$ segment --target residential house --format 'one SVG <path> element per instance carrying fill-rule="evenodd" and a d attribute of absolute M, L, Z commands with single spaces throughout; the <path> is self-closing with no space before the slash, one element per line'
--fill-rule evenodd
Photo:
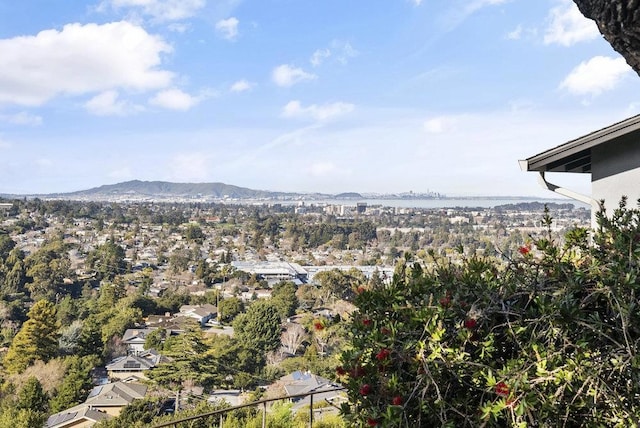
<path fill-rule="evenodd" d="M 127 383 L 120 381 L 119 382 L 111 383 L 94 387 L 90 393 L 84 404 L 89 406 L 93 409 L 102 411 L 112 416 L 118 416 L 123 407 L 132 404 L 134 400 L 144 398 L 148 387 L 142 384 L 133 382 Z"/>
<path fill-rule="evenodd" d="M 213 319 L 217 316 L 217 307 L 213 305 L 209 304 L 205 304 L 201 305 L 184 305 L 180 307 L 180 312 L 175 317 L 183 317 L 190 318 L 194 319 L 199 322 L 201 326 L 205 326 L 207 322 Z"/>
<path fill-rule="evenodd" d="M 174 330 L 177 326 L 173 318 L 170 313 L 166 313 L 163 315 L 148 315 L 145 319 L 145 324 L 149 329 L 162 328 L 169 330 Z"/>
<path fill-rule="evenodd" d="M 139 328 L 137 329 L 127 329 L 124 333 L 122 339 L 122 343 L 126 344 L 128 353 L 135 355 L 141 353 L 145 351 L 145 343 L 147 335 L 157 328 Z"/>
<path fill-rule="evenodd" d="M 313 374 L 307 371 L 296 371 L 279 379 L 277 385 L 281 386 L 284 390 L 287 396 L 314 393 L 314 402 L 318 403 L 322 400 L 326 400 L 331 401 L 340 395 L 340 391 L 332 391 L 324 392 L 322 391 L 332 390 L 341 386 L 325 378 Z M 310 396 L 305 397 L 299 397 L 291 399 L 294 409 L 311 404 Z"/>
<path fill-rule="evenodd" d="M 627 196 L 631 206 L 635 207 L 635 203 L 640 197 L 640 114 L 570 141 L 524 160 L 520 161 L 521 168 L 526 171 L 538 172 L 539 180 L 544 187 L 559 194 L 592 205 L 592 224 L 594 218 L 593 214 L 600 208 L 600 201 L 604 200 L 604 207 L 609 214 L 617 207 L 622 196 Z M 561 172 L 591 174 L 591 195 L 582 195 L 547 181 L 545 172 Z"/>
<path fill-rule="evenodd" d="M 50 416 L 45 425 L 46 428 L 66 428 L 70 427 L 77 428 L 82 428 L 89 427 L 102 420 L 108 419 L 112 417 L 118 416 L 123 408 L 131 403 L 135 400 L 144 398 L 148 386 L 137 383 L 116 382 L 94 387 L 85 402 L 81 404 Z"/>
<path fill-rule="evenodd" d="M 83 428 L 90 427 L 95 424 L 110 417 L 107 413 L 93 409 L 88 406 L 78 406 L 53 415 L 48 418 L 45 427 L 48 428 Z"/>
<path fill-rule="evenodd" d="M 114 379 L 123 380 L 127 379 L 130 380 L 134 379 L 141 380 L 147 378 L 145 372 L 156 367 L 165 358 L 154 350 L 148 350 L 135 355 L 129 355 L 116 358 L 110 362 L 105 366 L 109 378 Z"/>

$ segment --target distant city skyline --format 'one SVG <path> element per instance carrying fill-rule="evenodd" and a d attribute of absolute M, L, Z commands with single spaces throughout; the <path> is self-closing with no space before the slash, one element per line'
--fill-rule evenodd
<path fill-rule="evenodd" d="M 518 161 L 640 112 L 640 78 L 598 33 L 595 23 L 582 17 L 571 0 L 356 0 L 348 3 L 338 0 L 103 0 L 55 3 L 0 0 L 0 193 L 37 194 L 70 192 L 132 180 L 184 182 L 219 182 L 259 190 L 308 193 L 391 193 L 436 191 L 450 196 L 516 196 L 555 197 L 537 184 L 535 174 L 520 171 Z M 549 180 L 586 193 L 590 190 L 589 176 L 551 175 Z"/>

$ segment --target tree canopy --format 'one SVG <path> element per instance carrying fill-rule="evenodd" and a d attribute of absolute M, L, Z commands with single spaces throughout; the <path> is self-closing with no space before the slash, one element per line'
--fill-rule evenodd
<path fill-rule="evenodd" d="M 280 338 L 281 334 L 281 320 L 277 307 L 268 301 L 259 300 L 251 304 L 246 313 L 238 315 L 235 319 L 233 324 L 234 328 L 234 335 L 240 343 L 245 344 L 249 349 L 253 349 L 259 353 L 265 354 L 270 351 L 276 350 L 281 344 Z"/>
<path fill-rule="evenodd" d="M 573 0 L 583 15 L 588 18 L 593 19 L 596 23 L 600 32 L 613 48 L 624 57 L 629 65 L 640 75 L 640 19 L 638 19 L 638 4 L 636 0 Z"/>
<path fill-rule="evenodd" d="M 46 300 L 37 301 L 28 313 L 28 319 L 22 326 L 14 338 L 5 356 L 3 364 L 8 373 L 16 373 L 24 371 L 28 366 L 37 360 L 47 361 L 57 355 L 58 350 L 59 324 L 56 318 L 56 309 L 54 305 Z"/>

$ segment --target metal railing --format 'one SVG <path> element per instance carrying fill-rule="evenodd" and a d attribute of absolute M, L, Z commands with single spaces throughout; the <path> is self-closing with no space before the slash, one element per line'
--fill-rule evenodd
<path fill-rule="evenodd" d="M 276 401 L 286 400 L 298 398 L 310 397 L 309 414 L 309 427 L 313 427 L 314 416 L 313 399 L 314 395 L 332 392 L 344 391 L 345 387 L 337 387 L 335 388 L 301 394 L 290 395 L 260 400 L 253 402 L 205 413 L 155 425 L 154 428 L 159 428 L 172 427 L 176 428 L 179 424 L 217 415 L 220 416 L 219 428 L 223 428 L 223 418 L 226 413 L 232 411 L 249 407 L 257 407 L 262 405 L 262 427 L 266 428 L 266 424 L 267 404 Z"/>

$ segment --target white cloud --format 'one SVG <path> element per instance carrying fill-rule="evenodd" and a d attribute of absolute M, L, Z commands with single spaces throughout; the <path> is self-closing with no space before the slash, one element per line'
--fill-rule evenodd
<path fill-rule="evenodd" d="M 506 38 L 509 40 L 519 40 L 522 36 L 522 34 L 523 30 L 522 25 L 518 25 L 514 30 L 508 33 L 507 32 Z"/>
<path fill-rule="evenodd" d="M 354 49 L 350 43 L 338 40 L 333 40 L 331 44 L 331 48 L 337 59 L 341 64 L 346 64 L 350 58 L 356 57 L 360 53 L 355 49 Z"/>
<path fill-rule="evenodd" d="M 312 55 L 310 59 L 311 66 L 317 67 L 323 63 L 326 60 L 331 57 L 335 58 L 335 60 L 343 65 L 347 63 L 349 59 L 358 55 L 360 53 L 348 42 L 337 40 L 333 40 L 330 44 L 330 48 L 325 48 L 317 49 Z"/>
<path fill-rule="evenodd" d="M 461 0 L 457 1 L 449 1 L 450 9 L 441 18 L 441 19 L 446 31 L 451 31 L 476 12 L 486 7 L 495 6 L 509 2 L 512 0 Z"/>
<path fill-rule="evenodd" d="M 512 0 L 476 0 L 468 2 L 466 6 L 465 13 L 470 14 L 485 7 L 498 5 L 506 3 Z"/>
<path fill-rule="evenodd" d="M 0 121 L 10 123 L 16 125 L 23 125 L 38 126 L 42 124 L 42 117 L 28 113 L 23 111 L 15 114 L 6 115 L 4 114 L 0 114 Z"/>
<path fill-rule="evenodd" d="M 116 10 L 124 8 L 139 10 L 144 14 L 150 16 L 158 21 L 171 21 L 180 20 L 192 17 L 202 8 L 206 5 L 206 0 L 106 0 L 101 3 L 100 8 L 104 9 L 105 7 L 110 6 Z"/>
<path fill-rule="evenodd" d="M 316 67 L 320 65 L 323 61 L 331 56 L 331 52 L 330 50 L 325 48 L 326 49 L 319 49 L 315 51 L 311 57 L 310 62 L 314 67 Z"/>
<path fill-rule="evenodd" d="M 321 105 L 312 104 L 307 107 L 303 107 L 299 101 L 293 100 L 285 105 L 282 112 L 282 117 L 289 118 L 311 118 L 320 121 L 325 120 L 352 112 L 355 107 L 353 104 L 341 102 L 338 102 Z"/>
<path fill-rule="evenodd" d="M 614 58 L 602 56 L 596 56 L 587 61 L 583 62 L 571 71 L 569 75 L 561 82 L 560 87 L 575 95 L 598 95 L 601 93 L 615 88 L 625 75 L 632 71 L 623 58 Z"/>
<path fill-rule="evenodd" d="M 232 17 L 227 19 L 218 21 L 215 26 L 216 30 L 220 33 L 223 38 L 229 40 L 235 40 L 238 34 L 238 27 L 239 21 L 236 17 Z"/>
<path fill-rule="evenodd" d="M 420 6 L 423 0 L 409 0 L 416 6 Z"/>
<path fill-rule="evenodd" d="M 299 82 L 316 79 L 317 77 L 315 74 L 309 73 L 300 68 L 295 68 L 287 64 L 283 64 L 275 68 L 272 72 L 272 79 L 278 86 L 285 87 L 290 87 Z"/>
<path fill-rule="evenodd" d="M 196 105 L 201 101 L 201 97 L 195 97 L 178 89 L 174 88 L 159 92 L 154 97 L 149 100 L 150 104 L 167 109 L 174 110 L 187 111 Z"/>
<path fill-rule="evenodd" d="M 190 25 L 183 23 L 179 22 L 170 23 L 167 27 L 170 31 L 178 33 L 184 33 L 188 30 L 190 29 Z"/>
<path fill-rule="evenodd" d="M 550 23 L 545 32 L 544 39 L 544 44 L 558 44 L 564 46 L 570 46 L 582 41 L 591 40 L 598 38 L 600 34 L 595 22 L 583 16 L 573 1 L 569 0 L 562 0 L 559 5 L 551 9 L 548 19 Z"/>
<path fill-rule="evenodd" d="M 168 86 L 174 77 L 173 73 L 160 69 L 162 54 L 171 52 L 172 48 L 159 37 L 149 34 L 142 28 L 127 22 L 122 21 L 102 25 L 92 24 L 66 24 L 61 31 L 55 30 L 42 31 L 35 36 L 25 36 L 0 40 L 0 104 L 15 104 L 31 106 L 38 106 L 61 94 L 77 95 L 120 88 L 144 91 Z"/>
<path fill-rule="evenodd" d="M 254 85 L 246 80 L 242 79 L 233 83 L 229 90 L 232 92 L 243 92 L 251 90 Z"/>
<path fill-rule="evenodd" d="M 100 116 L 123 116 L 128 114 L 137 112 L 142 110 L 142 106 L 136 106 L 124 100 L 120 100 L 118 92 L 114 90 L 108 90 L 110 91 L 105 91 L 95 96 L 85 103 L 85 108 L 92 114 Z"/>

